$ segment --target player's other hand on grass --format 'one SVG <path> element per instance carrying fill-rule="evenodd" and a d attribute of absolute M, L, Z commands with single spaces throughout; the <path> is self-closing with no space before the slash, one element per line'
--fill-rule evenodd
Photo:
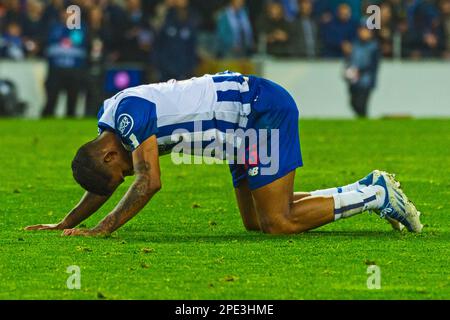
<path fill-rule="evenodd" d="M 73 228 L 71 229 L 64 229 L 62 236 L 101 236 L 106 235 L 106 233 L 101 231 L 90 229 L 77 229 Z"/>
<path fill-rule="evenodd" d="M 41 230 L 64 230 L 65 226 L 63 224 L 59 223 L 55 224 L 41 224 L 28 226 L 24 228 L 24 229 L 28 231 Z"/>

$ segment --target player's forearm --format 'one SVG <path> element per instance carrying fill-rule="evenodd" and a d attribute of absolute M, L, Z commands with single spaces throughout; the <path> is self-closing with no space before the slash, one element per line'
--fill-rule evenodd
<path fill-rule="evenodd" d="M 76 226 L 89 217 L 94 213 L 108 200 L 109 196 L 101 196 L 86 192 L 83 196 L 79 203 L 72 209 L 59 224 L 65 228 L 72 228 Z"/>
<path fill-rule="evenodd" d="M 155 193 L 159 191 L 160 187 L 160 183 L 152 182 L 147 178 L 141 177 L 143 178 L 137 178 L 125 195 L 113 211 L 102 220 L 93 230 L 104 234 L 109 234 L 118 229 L 137 214 L 149 201 Z"/>

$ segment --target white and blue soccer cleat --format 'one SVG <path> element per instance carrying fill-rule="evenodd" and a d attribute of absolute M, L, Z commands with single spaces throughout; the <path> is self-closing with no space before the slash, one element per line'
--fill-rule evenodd
<path fill-rule="evenodd" d="M 403 225 L 411 232 L 420 233 L 423 227 L 420 221 L 420 213 L 413 204 L 407 197 L 401 189 L 399 182 L 394 179 L 393 175 L 385 172 L 378 172 L 379 176 L 373 185 L 381 186 L 385 191 L 385 199 L 383 205 L 376 211 L 380 216 L 382 218 L 389 218 Z"/>
<path fill-rule="evenodd" d="M 368 186 L 369 186 L 373 185 L 381 175 L 383 171 L 378 170 L 374 170 L 365 177 L 357 182 L 361 185 Z"/>
<path fill-rule="evenodd" d="M 372 172 L 362 179 L 357 182 L 361 185 L 368 186 L 369 186 L 374 184 L 383 173 L 388 175 L 388 173 L 383 171 L 377 170 L 372 171 Z M 392 228 L 396 230 L 401 231 L 404 229 L 404 225 L 397 221 L 385 215 L 385 219 L 391 224 Z M 396 187 L 400 189 L 400 183 L 394 180 L 396 183 Z"/>

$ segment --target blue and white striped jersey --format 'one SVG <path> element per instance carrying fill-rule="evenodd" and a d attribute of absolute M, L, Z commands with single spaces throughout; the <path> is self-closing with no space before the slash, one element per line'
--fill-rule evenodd
<path fill-rule="evenodd" d="M 177 142 L 172 135 L 176 129 L 183 129 L 192 134 L 191 141 L 204 140 L 204 135 L 223 141 L 226 137 L 227 129 L 245 128 L 247 124 L 247 117 L 251 111 L 250 101 L 254 98 L 250 83 L 254 77 L 247 77 L 237 73 L 226 72 L 214 75 L 207 75 L 182 81 L 171 80 L 167 82 L 139 86 L 126 89 L 118 93 L 113 97 L 105 101 L 98 115 L 98 124 L 100 132 L 104 130 L 111 130 L 119 135 L 125 147 L 131 151 L 135 149 L 144 141 L 153 135 L 157 136 L 158 144 L 162 152 L 169 151 Z M 199 133 L 199 123 L 201 128 Z"/>

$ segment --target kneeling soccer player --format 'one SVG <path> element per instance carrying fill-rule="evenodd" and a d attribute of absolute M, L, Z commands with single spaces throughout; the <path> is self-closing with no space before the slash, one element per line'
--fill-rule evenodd
<path fill-rule="evenodd" d="M 204 149 L 213 141 L 227 145 L 225 155 L 229 161 L 239 209 L 246 229 L 275 234 L 286 234 L 299 233 L 319 227 L 342 218 L 347 218 L 365 211 L 372 211 L 388 219 L 397 230 L 404 226 L 411 232 L 420 232 L 422 228 L 419 218 L 420 214 L 402 191 L 399 184 L 391 174 L 376 170 L 358 182 L 341 187 L 304 193 L 293 191 L 295 170 L 302 165 L 298 127 L 298 110 L 295 102 L 287 91 L 271 81 L 253 76 L 244 76 L 238 73 L 225 72 L 182 81 L 171 80 L 165 83 L 145 85 L 124 90 L 104 102 L 99 113 L 99 136 L 79 149 L 72 163 L 73 177 L 87 191 L 77 206 L 58 224 L 29 226 L 26 230 L 40 230 L 63 229 L 63 235 L 103 235 L 112 233 L 136 215 L 161 188 L 159 155 L 171 152 L 182 144 Z M 93 229 L 74 229 L 77 225 L 98 210 L 124 180 L 124 176 L 133 175 L 137 177 L 117 206 Z M 220 154 L 220 148 L 215 147 L 216 154 Z"/>

